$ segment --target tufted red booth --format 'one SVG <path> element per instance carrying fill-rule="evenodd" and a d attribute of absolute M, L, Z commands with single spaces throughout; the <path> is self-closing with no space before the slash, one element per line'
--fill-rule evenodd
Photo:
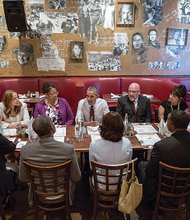
<path fill-rule="evenodd" d="M 6 90 L 13 90 L 17 92 L 18 93 L 22 94 L 26 94 L 28 90 L 29 90 L 33 92 L 38 91 L 39 86 L 38 85 L 38 78 L 1 78 L 0 81 L 0 97 L 2 98 L 3 95 Z"/>
<path fill-rule="evenodd" d="M 59 96 L 65 98 L 68 102 L 69 103 L 74 114 L 76 113 L 77 102 L 76 104 L 77 97 L 76 94 L 77 94 L 76 89 L 76 83 L 74 80 L 63 77 L 53 77 L 49 78 L 47 77 L 45 78 L 39 78 L 39 91 L 42 92 L 42 88 L 44 84 L 48 82 L 53 84 L 55 87 L 59 92 Z"/>
<path fill-rule="evenodd" d="M 139 84 L 141 88 L 141 93 L 147 94 L 151 94 L 153 95 L 162 101 L 162 100 L 167 99 L 171 90 L 177 83 L 167 80 L 160 78 L 152 78 L 134 77 L 121 77 L 121 94 L 124 90 L 125 92 L 128 88 L 129 84 L 135 82 Z"/>

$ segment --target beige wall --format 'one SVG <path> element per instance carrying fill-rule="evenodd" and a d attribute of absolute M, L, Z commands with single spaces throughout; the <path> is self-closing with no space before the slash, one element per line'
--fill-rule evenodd
<path fill-rule="evenodd" d="M 40 49 L 41 39 L 14 39 L 10 38 L 9 33 L 6 28 L 0 28 L 0 34 L 6 36 L 8 44 L 5 50 L 0 55 L 0 60 L 8 60 L 10 68 L 0 68 L 0 77 L 25 76 L 92 76 L 105 76 L 144 75 L 151 76 L 155 75 L 164 76 L 189 76 L 190 63 L 189 61 L 190 55 L 189 51 L 190 47 L 190 42 L 188 37 L 187 44 L 183 50 L 180 50 L 179 55 L 173 56 L 170 55 L 166 47 L 166 28 L 181 28 L 188 29 L 190 24 L 181 24 L 177 22 L 178 16 L 178 5 L 181 0 L 163 0 L 163 17 L 161 22 L 155 27 L 143 25 L 143 7 L 139 0 L 129 2 L 134 2 L 135 6 L 135 23 L 134 27 L 115 27 L 114 31 L 109 29 L 105 29 L 101 26 L 97 27 L 99 32 L 100 40 L 97 44 L 90 43 L 87 39 L 83 38 L 78 34 L 62 33 L 52 34 L 52 39 L 54 43 L 58 48 L 60 53 L 60 57 L 65 60 L 65 71 L 59 71 L 55 70 L 47 71 L 38 71 L 35 59 L 41 57 L 41 53 Z M 121 71 L 88 71 L 87 62 L 87 53 L 93 51 L 101 52 L 104 51 L 113 51 L 113 40 L 114 32 L 122 32 L 127 33 L 129 40 L 129 50 L 127 55 L 121 55 Z M 147 38 L 147 35 L 150 28 L 155 28 L 158 32 L 158 40 L 161 46 L 160 49 L 152 47 L 147 47 L 147 60 L 145 63 L 133 64 L 133 58 L 131 40 L 133 33 L 137 32 L 141 32 L 146 42 Z M 33 45 L 34 51 L 34 58 L 26 65 L 22 66 L 18 64 L 15 54 L 12 52 L 12 48 L 23 43 L 29 43 Z M 84 42 L 84 59 L 81 61 L 72 61 L 70 58 L 70 41 L 77 41 Z M 162 69 L 149 69 L 148 66 L 150 61 L 179 62 L 180 68 L 176 70 Z M 76 0 L 71 1 L 67 0 L 67 7 L 66 11 L 78 12 L 78 8 L 76 7 L 78 3 Z M 4 16 L 3 11 L 2 0 L 0 6 L 1 15 Z M 25 8 L 29 9 L 29 4 L 26 1 Z M 70 1 L 73 5 L 68 5 Z M 44 9 L 47 10 L 47 4 Z"/>

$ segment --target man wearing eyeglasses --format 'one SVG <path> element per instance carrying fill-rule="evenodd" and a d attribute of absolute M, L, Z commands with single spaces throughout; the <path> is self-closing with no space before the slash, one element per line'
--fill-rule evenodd
<path fill-rule="evenodd" d="M 118 99 L 118 105 L 116 109 L 116 111 L 120 113 L 123 118 L 123 120 L 126 113 L 127 113 L 129 122 L 133 123 L 134 122 L 142 123 L 151 122 L 151 115 L 150 100 L 146 97 L 141 95 L 140 92 L 140 88 L 139 84 L 135 83 L 131 83 L 129 86 L 128 90 L 128 94 L 123 96 L 122 97 Z"/>

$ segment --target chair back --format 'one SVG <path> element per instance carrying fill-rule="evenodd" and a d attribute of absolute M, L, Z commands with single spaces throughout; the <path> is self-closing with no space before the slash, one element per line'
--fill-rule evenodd
<path fill-rule="evenodd" d="M 71 159 L 60 164 L 52 165 L 35 164 L 28 161 L 24 161 L 25 166 L 29 177 L 31 185 L 34 198 L 34 204 L 35 208 L 40 208 L 47 211 L 53 211 L 66 208 L 69 207 L 69 181 L 70 175 Z"/>
<path fill-rule="evenodd" d="M 92 169 L 92 174 L 91 187 L 93 191 L 94 197 L 94 202 L 97 202 L 98 205 L 104 208 L 116 208 L 118 205 L 119 196 L 122 182 L 126 175 L 128 165 L 129 167 L 128 174 L 128 178 L 131 178 L 132 162 L 122 163 L 124 164 L 111 165 L 107 165 L 103 164 L 93 161 L 91 161 Z M 137 160 L 136 158 L 135 161 Z"/>
<path fill-rule="evenodd" d="M 187 199 L 190 198 L 190 168 L 180 168 L 168 165 L 160 161 L 159 166 L 159 179 L 157 195 L 155 208 L 154 213 L 154 219 L 156 219 L 156 217 L 158 210 L 175 212 L 173 211 L 180 211 L 185 208 L 186 203 L 187 205 Z"/>

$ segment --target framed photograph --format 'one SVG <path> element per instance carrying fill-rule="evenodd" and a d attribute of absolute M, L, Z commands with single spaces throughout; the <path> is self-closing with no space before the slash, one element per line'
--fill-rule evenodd
<path fill-rule="evenodd" d="M 118 2 L 116 6 L 116 27 L 133 27 L 134 25 L 134 19 L 135 15 L 134 4 L 133 2 Z"/>
<path fill-rule="evenodd" d="M 83 58 L 84 43 L 83 42 L 71 41 L 70 44 L 70 58 L 73 60 L 82 60 Z"/>
<path fill-rule="evenodd" d="M 169 28 L 167 29 L 166 40 L 166 45 L 177 46 L 186 46 L 187 42 L 188 33 L 188 29 L 181 29 Z"/>

